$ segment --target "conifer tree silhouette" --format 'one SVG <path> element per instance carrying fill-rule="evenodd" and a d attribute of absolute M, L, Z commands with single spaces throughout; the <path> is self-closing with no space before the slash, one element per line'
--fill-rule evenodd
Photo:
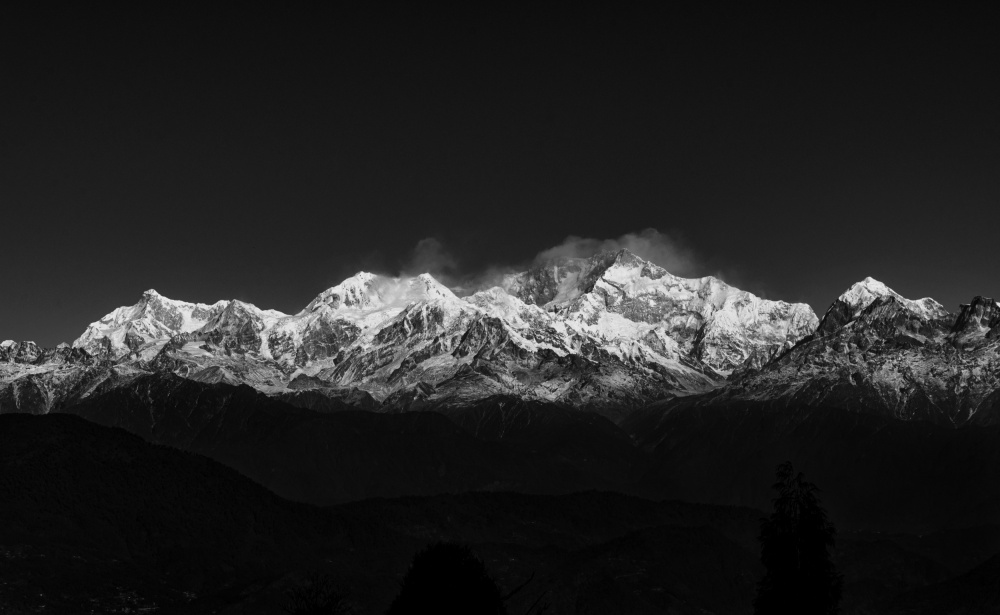
<path fill-rule="evenodd" d="M 400 592 L 387 611 L 387 615 L 403 615 L 429 613 L 440 615 L 460 614 L 477 615 L 507 615 L 504 599 L 496 583 L 489 575 L 484 565 L 468 547 L 450 543 L 436 543 L 417 553 L 403 581 Z"/>
<path fill-rule="evenodd" d="M 769 518 L 761 520 L 759 540 L 761 544 L 761 560 L 766 570 L 765 575 L 758 585 L 754 606 L 756 615 L 832 615 L 838 612 L 843 579 L 837 572 L 830 556 L 836 531 L 817 497 L 818 487 L 804 480 L 802 473 L 796 474 L 790 461 L 778 465 L 774 487 L 778 495 L 773 500 L 774 510 Z"/>

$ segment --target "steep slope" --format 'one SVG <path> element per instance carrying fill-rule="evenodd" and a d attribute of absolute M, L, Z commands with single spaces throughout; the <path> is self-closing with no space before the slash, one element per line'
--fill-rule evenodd
<path fill-rule="evenodd" d="M 126 364 L 115 365 L 107 359 L 92 356 L 83 349 L 61 345 L 54 349 L 41 349 L 31 342 L 16 343 L 4 342 L 0 347 L 0 414 L 16 412 L 35 414 L 44 414 L 73 403 L 87 396 L 96 388 L 106 382 L 124 382 L 144 372 Z"/>
<path fill-rule="evenodd" d="M 955 317 L 932 299 L 909 301 L 870 277 L 852 286 L 829 308 L 815 334 L 800 341 L 796 346 L 757 371 L 738 372 L 729 386 L 702 399 L 704 404 L 725 403 L 729 400 L 773 401 L 790 407 L 813 406 L 837 407 L 904 419 L 920 419 L 952 425 L 967 423 L 990 424 L 1000 420 L 1000 344 L 996 302 L 978 296 Z"/>
<path fill-rule="evenodd" d="M 560 493 L 583 489 L 622 487 L 631 479 L 630 468 L 636 463 L 634 447 L 613 424 L 591 435 L 581 450 L 571 455 L 565 450 L 526 449 L 495 440 L 479 439 L 438 413 L 379 414 L 361 411 L 316 412 L 293 407 L 247 387 L 201 383 L 169 374 L 139 376 L 128 383 L 102 389 L 64 410 L 103 425 L 123 428 L 147 440 L 202 454 L 236 469 L 285 498 L 325 505 L 358 499 L 480 490 L 513 489 L 527 492 Z M 591 462 L 589 457 L 601 450 L 609 468 Z"/>
<path fill-rule="evenodd" d="M 679 278 L 625 250 L 597 255 L 589 259 L 563 259 L 505 279 L 504 286 L 512 294 L 523 300 L 563 314 L 577 328 L 608 341 L 622 339 L 647 341 L 655 347 L 669 339 L 676 343 L 676 349 L 725 375 L 753 356 L 794 343 L 815 329 L 817 320 L 809 306 L 762 299 L 728 285 L 714 277 L 691 279 Z"/>
<path fill-rule="evenodd" d="M 718 377 L 713 371 L 678 352 L 658 352 L 648 343 L 620 339 L 596 339 L 586 332 L 568 325 L 563 317 L 522 302 L 497 287 L 460 299 L 426 275 L 411 280 L 400 290 L 401 280 L 387 281 L 362 273 L 350 282 L 321 294 L 308 308 L 332 310 L 342 317 L 364 318 L 367 325 L 356 327 L 349 346 L 342 347 L 334 359 L 311 361 L 302 367 L 305 373 L 332 387 L 358 386 L 387 401 L 389 408 L 406 408 L 416 398 L 430 397 L 438 404 L 461 405 L 496 394 L 515 394 L 526 398 L 563 402 L 599 410 L 633 406 L 676 392 L 705 391 L 717 386 Z M 657 345 L 661 348 L 671 345 L 669 339 Z M 412 301 L 403 306 L 399 297 Z"/>
<path fill-rule="evenodd" d="M 137 351 L 149 342 L 168 339 L 174 335 L 196 331 L 225 308 L 226 302 L 220 301 L 211 305 L 171 300 L 151 289 L 146 291 L 134 306 L 120 307 L 88 326 L 87 330 L 71 345 L 76 348 L 82 348 L 92 355 L 108 355 L 115 358 Z"/>
<path fill-rule="evenodd" d="M 710 277 L 691 280 L 676 277 L 622 249 L 585 259 L 562 259 L 504 279 L 504 284 L 461 299 L 429 275 L 395 278 L 362 272 L 319 294 L 300 313 L 288 315 L 235 300 L 202 305 L 169 299 L 150 289 L 135 305 L 118 308 L 95 323 L 61 357 L 28 344 L 3 343 L 0 361 L 23 366 L 0 372 L 0 406 L 38 412 L 65 406 L 72 387 L 51 384 L 66 379 L 67 365 L 112 367 L 132 374 L 170 372 L 203 383 L 247 384 L 269 394 L 288 397 L 303 389 L 315 389 L 328 398 L 346 399 L 360 389 L 392 411 L 425 406 L 456 407 L 496 395 L 511 395 L 599 412 L 616 420 L 650 401 L 711 391 L 723 383 L 725 375 L 738 367 L 754 367 L 785 349 L 815 328 L 815 316 L 806 305 L 763 300 Z"/>
<path fill-rule="evenodd" d="M 430 301 L 452 302 L 457 300 L 454 294 L 427 274 L 409 278 L 393 278 L 362 272 L 321 293 L 301 312 L 281 321 L 268 331 L 266 354 L 285 366 L 304 366 L 310 364 L 332 366 L 342 361 L 340 351 L 349 347 L 363 334 L 376 331 L 410 305 Z"/>

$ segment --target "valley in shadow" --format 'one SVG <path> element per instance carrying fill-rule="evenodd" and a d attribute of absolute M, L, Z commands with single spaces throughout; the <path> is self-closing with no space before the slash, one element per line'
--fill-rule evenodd
<path fill-rule="evenodd" d="M 708 409 L 673 402 L 615 425 L 605 418 L 552 405 L 500 397 L 467 407 L 395 414 L 297 408 L 244 387 L 199 383 L 167 375 L 100 392 L 58 414 L 0 416 L 0 603 L 10 612 L 43 612 L 283 613 L 290 592 L 319 577 L 340 587 L 358 613 L 382 613 L 389 606 L 415 553 L 441 540 L 469 546 L 505 593 L 524 585 L 506 604 L 513 614 L 546 604 L 548 613 L 750 613 L 762 570 L 757 535 L 769 508 L 775 464 L 788 458 L 821 488 L 820 496 L 838 530 L 834 561 L 844 577 L 843 613 L 934 613 L 945 603 L 959 612 L 988 612 L 998 601 L 982 580 L 992 578 L 1000 545 L 997 431 L 989 427 L 952 428 L 817 408 L 794 414 L 762 405 Z"/>

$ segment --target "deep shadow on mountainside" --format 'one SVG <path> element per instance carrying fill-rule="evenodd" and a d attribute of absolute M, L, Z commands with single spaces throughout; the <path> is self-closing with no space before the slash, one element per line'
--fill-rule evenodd
<path fill-rule="evenodd" d="M 761 574 L 755 537 L 762 511 L 747 508 L 648 500 L 611 493 L 589 492 L 558 496 L 482 492 L 360 501 L 327 509 L 285 501 L 230 469 L 204 457 L 148 443 L 121 430 L 102 427 L 75 417 L 58 415 L 0 415 L 0 611 L 7 613 L 137 612 L 155 605 L 161 613 L 280 613 L 285 592 L 318 571 L 345 588 L 359 613 L 381 613 L 388 606 L 415 551 L 441 539 L 470 544 L 505 592 L 533 579 L 509 604 L 510 612 L 524 612 L 539 597 L 556 613 L 749 613 L 756 581 Z M 929 612 L 950 596 L 971 609 L 991 602 L 991 594 L 973 585 L 994 567 L 984 536 L 998 546 L 1000 527 L 973 530 L 976 541 L 961 532 L 922 537 L 843 533 L 838 543 L 837 562 L 846 575 L 845 612 L 882 612 L 896 603 L 903 612 Z"/>
<path fill-rule="evenodd" d="M 650 457 L 651 473 L 645 477 L 647 492 L 668 491 L 672 498 L 766 508 L 770 496 L 765 486 L 776 464 L 789 459 L 822 488 L 829 511 L 842 525 L 850 528 L 924 533 L 945 528 L 952 529 L 996 522 L 1000 517 L 1000 426 L 953 428 L 923 421 L 905 421 L 872 414 L 825 407 L 788 408 L 784 403 L 732 401 L 702 405 L 699 399 L 670 400 L 636 413 L 620 425 Z"/>
<path fill-rule="evenodd" d="M 828 492 L 828 506 L 846 528 L 922 532 L 994 523 L 1000 515 L 1000 426 L 954 428 L 922 421 L 904 421 L 874 414 L 821 407 L 788 408 L 786 403 L 732 401 L 706 403 L 704 398 L 675 399 L 635 412 L 618 426 L 600 416 L 546 403 L 497 396 L 463 408 L 390 414 L 356 411 L 319 412 L 296 408 L 243 386 L 198 383 L 167 374 L 146 376 L 93 395 L 64 410 L 104 425 L 121 427 L 150 441 L 202 454 L 234 468 L 285 498 L 322 505 L 379 497 L 504 490 L 555 495 L 589 489 L 612 490 L 647 497 L 767 508 L 772 469 L 783 460 L 792 460 Z"/>
<path fill-rule="evenodd" d="M 474 545 L 503 587 L 510 589 L 536 575 L 523 600 L 547 593 L 549 602 L 565 611 L 590 596 L 641 589 L 643 595 L 632 600 L 673 608 L 676 613 L 741 612 L 757 571 L 752 545 L 756 511 L 644 500 L 597 492 L 557 497 L 488 492 L 390 500 L 377 499 L 326 509 L 285 501 L 222 465 L 203 457 L 149 444 L 121 430 L 104 428 L 71 416 L 4 415 L 0 425 L 0 612 L 78 613 L 159 607 L 159 612 L 197 613 L 208 612 L 280 613 L 284 592 L 316 569 L 346 587 L 361 612 L 382 612 L 393 596 L 413 554 L 432 540 L 455 540 Z M 607 566 L 632 572 L 636 562 L 652 561 L 664 576 L 616 583 Z M 709 573 L 721 561 L 729 562 L 732 588 L 720 592 Z M 586 581 L 597 574 L 608 587 L 596 590 Z M 670 591 L 663 597 L 656 594 L 665 582 Z"/>
<path fill-rule="evenodd" d="M 324 505 L 381 496 L 418 495 L 477 490 L 515 490 L 533 493 L 565 493 L 587 489 L 623 489 L 639 476 L 645 459 L 621 430 L 602 417 L 574 412 L 548 405 L 500 397 L 465 410 L 452 410 L 449 418 L 435 412 L 384 414 L 362 411 L 317 412 L 291 406 L 244 386 L 199 383 L 166 373 L 139 377 L 126 385 L 111 387 L 63 410 L 103 425 L 120 427 L 147 440 L 206 455 L 236 469 L 285 498 Z M 505 415 L 513 424 L 486 431 L 487 417 Z"/>

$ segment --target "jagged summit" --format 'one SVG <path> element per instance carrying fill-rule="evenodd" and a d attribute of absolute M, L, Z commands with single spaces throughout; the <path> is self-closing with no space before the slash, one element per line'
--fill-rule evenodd
<path fill-rule="evenodd" d="M 94 355 L 106 353 L 106 344 L 110 343 L 113 354 L 120 355 L 134 350 L 151 340 L 170 337 L 182 333 L 190 333 L 202 327 L 214 316 L 221 312 L 229 302 L 219 301 L 211 305 L 174 300 L 163 296 L 153 289 L 145 290 L 136 305 L 119 307 L 91 325 L 71 346 L 83 349 Z"/>
<path fill-rule="evenodd" d="M 956 335 L 965 337 L 970 336 L 980 336 L 995 337 L 1000 336 L 1000 306 L 994 299 L 977 295 L 969 304 L 962 304 L 954 326 L 953 331 Z"/>
<path fill-rule="evenodd" d="M 689 354 L 719 374 L 727 374 L 767 348 L 793 343 L 814 330 L 818 319 L 808 305 L 766 300 L 731 286 L 712 276 L 688 279 L 679 277 L 625 249 L 597 254 L 589 258 L 557 258 L 522 273 L 507 276 L 501 286 L 526 304 L 541 306 L 557 314 L 575 327 L 607 343 L 621 343 L 627 340 L 644 339 L 664 353 L 675 345 L 681 354 Z"/>
<path fill-rule="evenodd" d="M 923 321 L 939 323 L 950 320 L 953 316 L 942 304 L 930 298 L 911 300 L 904 297 L 883 283 L 871 277 L 854 284 L 837 298 L 824 315 L 817 332 L 820 336 L 830 334 L 854 320 L 877 301 L 891 299 L 898 303 L 901 307 Z"/>
<path fill-rule="evenodd" d="M 908 420 L 917 419 L 959 425 L 971 421 L 983 424 L 1000 421 L 1000 310 L 994 300 L 979 296 L 963 307 L 957 317 L 933 299 L 909 300 L 877 280 L 869 277 L 851 286 L 828 309 L 815 335 L 804 339 L 785 354 L 738 379 L 720 393 L 721 398 L 743 400 L 750 399 L 800 408 L 810 406 L 841 407 Z"/>
<path fill-rule="evenodd" d="M 857 312 L 863 310 L 878 297 L 893 297 L 912 310 L 929 318 L 938 318 L 949 312 L 938 302 L 930 298 L 925 298 L 917 300 L 911 300 L 904 297 L 881 282 L 871 277 L 866 277 L 865 279 L 854 284 L 838 298 Z"/>
<path fill-rule="evenodd" d="M 290 315 L 237 300 L 203 304 L 172 300 L 149 288 L 134 305 L 118 308 L 90 325 L 71 348 L 44 350 L 30 343 L 0 342 L 0 383 L 13 382 L 9 399 L 35 401 L 49 409 L 61 403 L 61 388 L 91 382 L 74 370 L 109 369 L 120 375 L 164 371 L 204 382 L 246 383 L 265 393 L 283 395 L 302 388 L 361 391 L 392 409 L 461 405 L 496 394 L 551 401 L 612 414 L 666 397 L 698 395 L 712 391 L 739 399 L 787 399 L 799 403 L 837 403 L 864 395 L 867 404 L 902 418 L 939 417 L 955 423 L 990 414 L 982 410 L 1000 386 L 1000 307 L 992 298 L 976 297 L 954 316 L 932 299 L 909 300 L 871 276 L 852 285 L 833 302 L 820 323 L 808 305 L 763 299 L 712 276 L 683 279 L 623 248 L 583 258 L 559 256 L 503 278 L 500 285 L 460 298 L 429 274 L 395 277 L 361 271 L 319 294 L 300 312 Z"/>
<path fill-rule="evenodd" d="M 306 311 L 314 311 L 326 305 L 335 310 L 344 307 L 362 309 L 372 303 L 372 297 L 376 294 L 372 288 L 375 281 L 379 276 L 371 273 L 362 271 L 321 293 L 306 307 Z"/>
<path fill-rule="evenodd" d="M 559 257 L 505 278 L 499 286 L 461 298 L 429 274 L 396 277 L 361 271 L 319 294 L 300 312 L 290 315 L 237 300 L 198 304 L 169 299 L 150 288 L 135 305 L 119 308 L 91 325 L 74 344 L 100 360 L 138 370 L 165 370 L 204 382 L 244 382 L 270 394 L 288 391 L 290 380 L 304 375 L 314 387 L 357 387 L 379 400 L 401 399 L 397 391 L 430 391 L 420 403 L 460 403 L 490 395 L 508 394 L 615 411 L 670 395 L 687 395 L 711 390 L 723 384 L 726 374 L 752 360 L 755 366 L 812 332 L 817 321 L 809 306 L 762 299 L 711 276 L 685 280 L 623 248 L 583 258 Z"/>
<path fill-rule="evenodd" d="M 28 341 L 16 342 L 12 340 L 5 340 L 0 346 L 0 361 L 5 361 L 21 363 L 31 363 L 37 360 L 41 356 L 44 351 L 33 341 Z"/>
<path fill-rule="evenodd" d="M 537 264 L 527 271 L 506 275 L 499 286 L 526 303 L 542 306 L 556 306 L 565 304 L 591 291 L 599 279 L 613 269 L 630 272 L 624 276 L 657 279 L 670 275 L 664 268 L 644 260 L 625 248 L 613 251 L 602 252 L 586 258 L 560 256 Z"/>

